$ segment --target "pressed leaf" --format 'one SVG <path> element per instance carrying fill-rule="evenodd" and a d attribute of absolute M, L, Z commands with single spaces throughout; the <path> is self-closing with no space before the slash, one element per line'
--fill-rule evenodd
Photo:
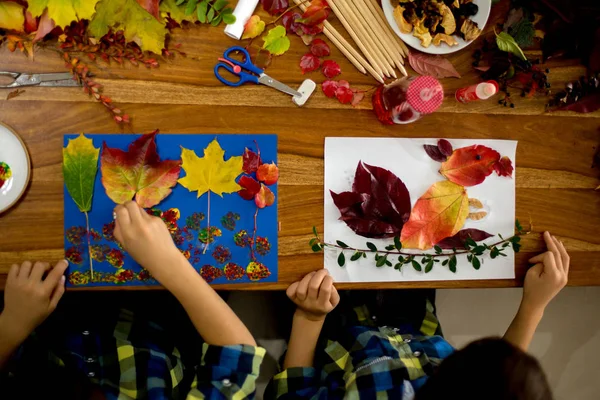
<path fill-rule="evenodd" d="M 340 252 L 340 253 L 337 260 L 338 264 L 340 267 L 344 266 L 345 262 L 345 257 L 343 253 L 344 252 Z"/>
<path fill-rule="evenodd" d="M 333 60 L 327 60 L 322 63 L 322 72 L 326 77 L 330 79 L 333 78 L 338 75 L 341 74 L 341 69 L 338 63 Z"/>
<path fill-rule="evenodd" d="M 507 177 L 511 177 L 513 172 L 513 168 L 512 161 L 507 156 L 503 156 L 503 157 L 495 163 L 493 167 L 495 172 L 500 176 Z"/>
<path fill-rule="evenodd" d="M 297 20 L 297 22 L 308 26 L 315 26 L 321 24 L 328 17 L 329 13 L 329 9 L 326 0 L 312 0 L 309 5 L 304 12 L 301 19 Z"/>
<path fill-rule="evenodd" d="M 242 34 L 242 39 L 251 39 L 261 35 L 265 28 L 265 22 L 261 20 L 260 16 L 254 15 L 249 18 L 244 27 L 243 36 Z"/>
<path fill-rule="evenodd" d="M 469 213 L 467 217 L 469 219 L 476 221 L 483 219 L 486 215 L 487 217 L 487 212 L 483 211 L 478 211 L 480 212 Z"/>
<path fill-rule="evenodd" d="M 343 242 L 339 240 L 336 241 L 336 242 L 338 246 L 339 246 L 343 248 L 348 248 L 348 245 Z"/>
<path fill-rule="evenodd" d="M 402 229 L 401 240 L 404 248 L 428 249 L 443 239 L 456 234 L 463 226 L 469 212 L 468 198 L 464 187 L 448 181 L 441 181 L 433 184 L 416 203 L 407 222 Z"/>
<path fill-rule="evenodd" d="M 411 66 L 416 72 L 422 75 L 430 75 L 437 78 L 452 77 L 460 78 L 461 76 L 456 70 L 449 60 L 439 55 L 428 55 L 428 54 L 411 51 L 408 56 L 408 59 Z"/>
<path fill-rule="evenodd" d="M 444 155 L 436 145 L 423 145 L 425 151 L 429 156 L 432 160 L 439 162 L 444 162 L 446 161 L 448 157 Z"/>
<path fill-rule="evenodd" d="M 319 68 L 320 64 L 320 60 L 318 57 L 311 53 L 305 53 L 307 54 L 303 55 L 300 61 L 300 67 L 303 75 L 304 74 L 308 72 L 311 72 Z"/>
<path fill-rule="evenodd" d="M 377 251 L 377 247 L 371 242 L 366 242 L 367 247 L 372 251 Z"/>
<path fill-rule="evenodd" d="M 165 160 L 161 161 L 158 155 L 155 139 L 156 133 L 141 136 L 129 145 L 127 151 L 108 147 L 104 142 L 101 159 L 102 183 L 109 198 L 119 205 L 134 198 L 141 207 L 148 208 L 156 205 L 171 193 L 171 188 L 176 184 L 180 173 L 181 165 L 181 160 Z"/>
<path fill-rule="evenodd" d="M 255 196 L 261 189 L 261 184 L 250 176 L 244 175 L 239 179 L 238 184 L 243 188 L 237 192 L 243 199 L 248 200 L 252 200 Z"/>
<path fill-rule="evenodd" d="M 498 34 L 496 34 L 496 43 L 499 49 L 503 51 L 511 53 L 523 60 L 527 60 L 526 57 L 521 49 L 512 36 L 505 32 L 501 32 Z"/>
<path fill-rule="evenodd" d="M 335 93 L 336 97 L 340 103 L 344 104 L 348 104 L 351 103 L 354 97 L 354 93 L 351 89 L 344 86 L 338 86 Z"/>
<path fill-rule="evenodd" d="M 230 194 L 241 189 L 240 185 L 235 180 L 242 173 L 243 161 L 241 156 L 234 156 L 225 161 L 224 156 L 225 152 L 221 147 L 216 138 L 204 150 L 204 157 L 198 157 L 193 150 L 182 148 L 182 167 L 187 175 L 177 181 L 190 191 L 197 191 L 197 198 L 210 191 L 222 197 L 224 193 Z"/>
<path fill-rule="evenodd" d="M 338 82 L 331 80 L 325 80 L 321 85 L 323 93 L 328 97 L 331 98 L 336 96 L 336 92 L 338 87 Z"/>
<path fill-rule="evenodd" d="M 280 25 L 274 28 L 270 29 L 267 34 L 264 38 L 263 48 L 267 50 L 274 55 L 282 55 L 289 49 L 290 45 L 290 41 L 286 34 L 286 28 Z"/>
<path fill-rule="evenodd" d="M 483 208 L 483 205 L 480 200 L 473 198 L 469 198 L 469 206 L 472 207 L 479 209 Z"/>
<path fill-rule="evenodd" d="M 472 262 L 473 267 L 477 270 L 479 269 L 481 264 L 480 261 L 477 257 L 473 257 Z"/>
<path fill-rule="evenodd" d="M 261 184 L 261 187 L 259 191 L 255 196 L 255 203 L 258 208 L 264 208 L 270 206 L 274 203 L 275 199 L 273 192 L 265 185 Z"/>
<path fill-rule="evenodd" d="M 93 146 L 93 141 L 82 134 L 74 139 L 69 139 L 68 145 L 63 150 L 63 174 L 65 185 L 69 193 L 81 212 L 88 212 L 91 208 L 99 154 L 99 149 Z"/>
<path fill-rule="evenodd" d="M 422 270 L 421 266 L 417 261 L 413 260 L 411 262 L 412 265 L 415 270 L 420 272 Z"/>
<path fill-rule="evenodd" d="M 258 46 L 253 44 L 245 48 L 249 53 L 254 65 L 264 70 L 271 64 L 272 60 L 272 55 L 269 51 Z"/>
<path fill-rule="evenodd" d="M 395 236 L 394 239 L 394 246 L 396 250 L 400 251 L 402 248 L 402 244 L 399 236 Z"/>
<path fill-rule="evenodd" d="M 90 19 L 96 11 L 95 8 L 99 0 L 28 0 L 28 10 L 34 18 L 40 16 L 47 7 L 49 17 L 55 22 L 56 26 L 65 27 L 71 24 L 71 22 L 83 19 Z M 147 12 L 144 9 L 138 6 L 142 11 Z M 132 0 L 135 4 L 135 0 Z"/>
<path fill-rule="evenodd" d="M 260 0 L 260 2 L 265 11 L 272 15 L 277 15 L 281 13 L 286 10 L 289 6 L 289 0 Z"/>
<path fill-rule="evenodd" d="M 362 254 L 361 252 L 356 252 L 351 256 L 350 260 L 353 261 L 355 261 L 361 258 Z"/>
<path fill-rule="evenodd" d="M 252 151 L 247 148 L 246 147 L 243 156 L 243 171 L 248 174 L 253 173 L 257 171 L 262 162 L 259 155 L 253 151 Z"/>
<path fill-rule="evenodd" d="M 454 273 L 456 272 L 457 260 L 456 255 L 455 257 L 454 255 L 450 257 L 449 262 L 449 267 L 450 271 Z"/>
<path fill-rule="evenodd" d="M 444 139 L 439 139 L 437 145 L 437 146 L 439 150 L 444 156 L 449 157 L 453 152 L 453 147 L 451 143 L 448 140 Z"/>
<path fill-rule="evenodd" d="M 328 44 L 324 41 L 322 39 L 316 38 L 311 42 L 310 51 L 312 54 L 318 57 L 325 57 L 330 55 L 330 48 Z"/>
<path fill-rule="evenodd" d="M 469 238 L 476 242 L 482 241 L 493 236 L 493 235 L 481 230 L 469 228 L 461 230 L 454 235 L 446 238 L 437 243 L 438 246 L 443 249 L 465 249 L 465 241 Z"/>
<path fill-rule="evenodd" d="M 273 162 L 269 164 L 263 164 L 259 166 L 256 173 L 257 179 L 267 185 L 271 185 L 275 184 L 278 180 L 279 176 L 279 170 L 276 164 Z"/>
<path fill-rule="evenodd" d="M 23 6 L 14 2 L 0 1 L 0 29 L 12 30 L 20 32 L 24 30 L 25 18 L 23 10 Z"/>
<path fill-rule="evenodd" d="M 482 183 L 494 170 L 494 166 L 500 159 L 500 154 L 494 150 L 488 147 L 480 145 L 473 145 L 455 150 L 445 163 L 443 162 L 439 172 L 450 181 L 463 186 L 473 186 Z"/>
<path fill-rule="evenodd" d="M 424 272 L 427 273 L 428 273 L 432 270 L 434 263 L 433 259 L 432 261 L 431 259 L 426 265 Z"/>

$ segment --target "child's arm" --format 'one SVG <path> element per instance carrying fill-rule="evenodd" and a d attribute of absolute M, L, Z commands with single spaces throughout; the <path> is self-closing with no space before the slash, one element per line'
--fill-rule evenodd
<path fill-rule="evenodd" d="M 4 295 L 5 301 L 4 308 L 0 316 L 0 369 L 5 367 L 13 352 L 19 347 L 38 325 L 42 323 L 55 309 L 65 290 L 64 286 L 65 280 L 64 273 L 69 263 L 63 260 L 57 263 L 47 275 L 45 279 L 44 276 L 51 266 L 47 263 L 37 262 L 33 264 L 28 261 L 23 262 L 21 266 L 12 265 L 8 274 Z"/>
<path fill-rule="evenodd" d="M 116 222 L 114 234 L 116 238 L 136 261 L 145 268 L 180 301 L 199 333 L 208 344 L 222 346 L 244 344 L 256 346 L 256 342 L 246 327 L 230 308 L 212 288 L 208 285 L 176 247 L 166 226 L 161 219 L 148 214 L 134 202 L 130 202 L 115 207 Z"/>
<path fill-rule="evenodd" d="M 536 264 L 528 270 L 525 278 L 522 301 L 517 314 L 505 334 L 503 338 L 525 351 L 527 351 L 537 327 L 549 302 L 554 298 L 567 283 L 570 259 L 562 243 L 548 233 L 544 232 L 544 238 L 548 251 L 530 259 L 529 263 Z"/>
<path fill-rule="evenodd" d="M 339 295 L 333 284 L 333 280 L 325 268 L 305 276 L 301 281 L 293 283 L 286 291 L 287 295 L 298 307 L 294 315 L 292 329 L 287 351 L 283 365 L 284 369 L 295 367 L 312 367 L 317 343 L 326 315 L 336 307 L 339 302 Z"/>

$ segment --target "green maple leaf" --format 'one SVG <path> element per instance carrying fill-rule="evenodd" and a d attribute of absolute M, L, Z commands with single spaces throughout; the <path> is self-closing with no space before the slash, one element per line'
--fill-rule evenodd
<path fill-rule="evenodd" d="M 35 17 L 40 16 L 47 7 L 48 11 L 48 16 L 55 22 L 56 26 L 65 27 L 69 25 L 72 21 L 76 21 L 82 19 L 90 19 L 95 12 L 95 7 L 99 0 L 28 0 L 28 11 Z"/>
<path fill-rule="evenodd" d="M 281 55 L 285 53 L 290 47 L 290 41 L 286 34 L 286 29 L 281 25 L 277 26 L 277 27 L 270 29 L 266 36 L 264 38 L 264 43 L 263 48 L 269 51 L 274 55 Z"/>
<path fill-rule="evenodd" d="M 92 140 L 87 138 L 82 134 L 74 139 L 70 139 L 67 146 L 63 150 L 63 172 L 65 185 L 69 193 L 81 212 L 90 212 L 99 155 L 99 149 L 94 147 Z"/>
<path fill-rule="evenodd" d="M 110 27 L 116 30 L 124 30 L 125 40 L 136 42 L 142 50 L 161 54 L 164 47 L 165 38 L 167 31 L 164 23 L 157 20 L 134 0 L 101 0 L 97 6 L 97 12 L 89 24 L 88 29 L 89 33 L 96 38 L 100 38 L 109 32 Z"/>
<path fill-rule="evenodd" d="M 190 16 L 185 13 L 186 5 L 179 5 L 178 7 L 176 0 L 163 0 L 160 4 L 159 10 L 165 17 L 168 12 L 171 19 L 175 21 L 180 24 L 185 21 L 193 22 L 197 22 L 197 13 L 192 13 Z"/>

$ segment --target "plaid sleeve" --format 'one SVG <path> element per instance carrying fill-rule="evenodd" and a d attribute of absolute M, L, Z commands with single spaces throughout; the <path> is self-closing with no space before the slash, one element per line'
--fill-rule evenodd
<path fill-rule="evenodd" d="M 204 343 L 203 348 L 202 360 L 187 398 L 188 400 L 225 398 L 237 400 L 242 399 L 253 399 L 255 392 L 255 382 L 258 377 L 261 364 L 266 352 L 264 348 L 246 345 L 215 346 Z"/>
<path fill-rule="evenodd" d="M 301 398 L 305 399 L 312 398 L 318 394 L 322 388 L 320 384 L 320 379 L 318 371 L 314 368 L 304 367 L 293 367 L 285 370 L 274 376 L 269 383 L 266 390 L 264 398 L 269 399 Z"/>

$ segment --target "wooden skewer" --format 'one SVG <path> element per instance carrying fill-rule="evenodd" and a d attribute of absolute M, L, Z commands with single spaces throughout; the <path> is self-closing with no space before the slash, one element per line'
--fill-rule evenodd
<path fill-rule="evenodd" d="M 364 0 L 350 0 L 356 7 L 366 22 L 371 28 L 373 32 L 379 40 L 383 48 L 391 58 L 398 69 L 405 73 L 403 65 L 404 63 L 401 56 L 402 52 L 397 49 L 392 39 L 387 35 L 390 31 L 381 27 L 374 14 L 368 9 Z"/>
<path fill-rule="evenodd" d="M 378 61 L 371 53 L 363 43 L 362 41 L 354 31 L 348 22 L 341 13 L 337 6 L 331 2 L 328 3 L 342 24 L 360 49 L 380 76 L 384 76 L 383 68 Z"/>
<path fill-rule="evenodd" d="M 384 13 L 382 9 L 377 2 L 377 0 L 366 0 L 367 5 L 369 5 L 371 10 L 375 12 L 379 16 L 380 22 L 389 29 L 391 29 L 388 24 Z M 403 41 L 393 32 L 391 31 L 393 40 L 396 42 L 403 52 L 403 57 L 408 57 L 408 53 L 409 53 L 408 49 Z"/>
<path fill-rule="evenodd" d="M 368 72 L 380 83 L 384 83 L 383 77 L 371 66 L 367 60 L 351 46 L 348 42 L 328 21 L 324 21 L 324 27 L 323 32 L 346 57 L 359 71 L 365 74 Z M 303 12 L 306 10 L 306 6 L 301 1 L 303 0 L 293 0 Z"/>
<path fill-rule="evenodd" d="M 397 77 L 393 68 L 392 63 L 388 62 L 386 58 L 368 32 L 358 19 L 351 8 L 342 0 L 336 0 L 334 1 L 330 0 L 329 3 L 330 7 L 334 10 L 334 12 L 339 19 L 344 18 L 346 21 L 351 20 L 352 25 L 345 26 L 349 33 L 353 31 L 357 37 L 360 35 L 360 40 L 369 46 L 369 50 L 387 76 Z"/>

